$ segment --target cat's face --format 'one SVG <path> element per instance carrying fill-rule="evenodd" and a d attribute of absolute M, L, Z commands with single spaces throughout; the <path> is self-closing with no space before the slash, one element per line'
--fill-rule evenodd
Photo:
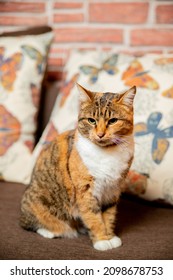
<path fill-rule="evenodd" d="M 128 136 L 132 134 L 133 130 L 133 101 L 136 91 L 136 87 L 133 87 L 124 93 L 123 94 L 109 93 L 111 92 L 103 93 L 93 93 L 78 85 L 80 93 L 80 110 L 78 120 L 78 129 L 81 134 L 85 137 L 89 139 L 94 143 L 100 146 L 107 146 L 124 143 L 128 142 Z"/>

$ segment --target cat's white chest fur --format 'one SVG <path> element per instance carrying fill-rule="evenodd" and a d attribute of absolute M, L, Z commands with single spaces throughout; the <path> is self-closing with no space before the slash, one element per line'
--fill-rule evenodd
<path fill-rule="evenodd" d="M 106 200 L 110 200 L 113 191 L 117 186 L 118 188 L 117 184 L 122 174 L 128 167 L 128 163 L 130 159 L 133 155 L 134 146 L 133 141 L 133 136 L 128 139 L 128 144 L 125 145 L 127 146 L 121 145 L 104 148 L 100 147 L 81 135 L 79 133 L 77 142 L 76 147 L 83 162 L 87 168 L 89 172 L 94 178 L 95 181 L 94 186 L 94 194 L 101 202 L 104 192 L 104 197 L 108 196 Z"/>

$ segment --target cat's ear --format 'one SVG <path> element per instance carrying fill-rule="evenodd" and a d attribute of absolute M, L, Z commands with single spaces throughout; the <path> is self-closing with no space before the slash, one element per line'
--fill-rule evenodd
<path fill-rule="evenodd" d="M 77 83 L 76 84 L 80 94 L 79 97 L 80 102 L 85 102 L 89 101 L 91 102 L 93 98 L 93 96 L 92 92 L 86 89 Z"/>
<path fill-rule="evenodd" d="M 132 107 L 133 105 L 134 98 L 136 93 L 136 86 L 131 87 L 130 89 L 123 93 L 119 101 L 119 103 L 120 103 L 127 106 Z"/>

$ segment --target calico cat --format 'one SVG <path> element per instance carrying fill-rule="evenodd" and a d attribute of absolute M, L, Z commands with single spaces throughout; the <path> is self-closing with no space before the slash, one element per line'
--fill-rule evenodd
<path fill-rule="evenodd" d="M 114 230 L 117 208 L 117 203 L 123 187 L 124 182 L 132 161 L 134 152 L 133 127 L 133 101 L 135 96 L 136 90 L 135 86 L 125 92 L 120 94 L 107 92 L 103 93 L 92 92 L 77 84 L 80 94 L 80 106 L 78 120 L 78 125 L 75 130 L 67 131 L 61 134 L 46 148 L 41 153 L 36 163 L 30 184 L 24 194 L 21 204 L 21 214 L 20 223 L 22 227 L 28 230 L 32 230 L 43 236 L 48 238 L 61 237 L 68 237 L 72 238 L 77 236 L 80 229 L 78 220 L 80 220 L 89 233 L 95 249 L 100 250 L 105 250 L 117 247 L 121 245 L 121 239 L 115 235 Z"/>

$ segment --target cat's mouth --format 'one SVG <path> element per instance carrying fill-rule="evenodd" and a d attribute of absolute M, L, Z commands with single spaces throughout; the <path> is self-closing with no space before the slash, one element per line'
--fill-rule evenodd
<path fill-rule="evenodd" d="M 107 139 L 103 137 L 104 138 L 102 138 L 91 136 L 90 139 L 93 143 L 99 146 L 104 147 L 110 145 L 110 143 L 108 142 L 111 142 Z"/>
<path fill-rule="evenodd" d="M 118 143 L 109 138 L 95 138 L 91 140 L 93 141 L 93 142 L 99 146 L 104 147 L 111 146 L 119 144 Z"/>
<path fill-rule="evenodd" d="M 128 144 L 128 139 L 125 138 L 127 137 L 123 137 L 119 135 L 112 135 L 111 137 L 107 137 L 105 134 L 105 136 L 101 138 L 97 137 L 94 135 L 93 134 L 90 138 L 91 141 L 97 145 L 103 147 L 112 146 L 116 146 L 124 144 Z"/>
<path fill-rule="evenodd" d="M 97 139 L 97 141 L 98 145 L 103 146 L 110 146 L 117 145 L 115 146 L 123 144 L 127 144 L 127 143 L 126 139 L 125 139 L 121 137 L 115 137 L 111 138 L 105 138 Z"/>

